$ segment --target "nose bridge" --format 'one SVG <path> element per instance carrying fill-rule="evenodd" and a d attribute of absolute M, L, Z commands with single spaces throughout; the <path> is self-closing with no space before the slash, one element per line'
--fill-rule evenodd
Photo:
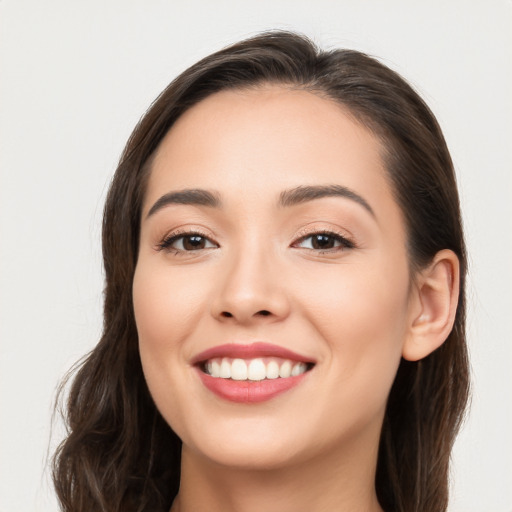
<path fill-rule="evenodd" d="M 287 314 L 288 304 L 284 288 L 277 278 L 279 274 L 279 259 L 272 247 L 269 247 L 268 238 L 264 241 L 257 242 L 259 237 L 253 237 L 251 242 L 242 244 L 230 253 L 226 258 L 214 306 L 214 314 L 221 318 L 231 318 L 239 322 L 246 322 L 262 317 L 281 318 Z"/>

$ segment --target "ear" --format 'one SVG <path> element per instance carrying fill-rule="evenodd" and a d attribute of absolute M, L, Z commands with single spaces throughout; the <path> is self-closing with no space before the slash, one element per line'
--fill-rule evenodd
<path fill-rule="evenodd" d="M 438 252 L 431 263 L 416 276 L 411 303 L 408 332 L 403 348 L 402 355 L 406 360 L 415 361 L 422 359 L 431 353 L 444 343 L 451 331 L 454 323 L 459 294 L 459 259 L 452 250 L 443 250 Z"/>

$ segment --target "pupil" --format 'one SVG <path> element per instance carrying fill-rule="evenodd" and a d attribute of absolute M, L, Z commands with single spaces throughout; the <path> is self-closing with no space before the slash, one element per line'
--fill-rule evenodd
<path fill-rule="evenodd" d="M 326 249 L 333 248 L 334 246 L 334 241 L 332 237 L 328 235 L 324 235 L 320 234 L 321 235 L 315 235 L 313 239 L 312 244 L 315 249 Z"/>
<path fill-rule="evenodd" d="M 183 245 L 186 250 L 195 250 L 199 249 L 204 248 L 205 242 L 203 237 L 199 236 L 188 236 L 190 237 L 186 237 L 183 241 Z"/>

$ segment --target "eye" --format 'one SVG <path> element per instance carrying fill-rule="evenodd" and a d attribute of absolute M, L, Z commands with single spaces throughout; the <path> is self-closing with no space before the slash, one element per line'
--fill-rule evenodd
<path fill-rule="evenodd" d="M 164 239 L 159 245 L 160 249 L 174 250 L 176 253 L 185 252 L 197 251 L 205 249 L 216 248 L 218 247 L 218 245 L 205 236 L 199 233 L 192 233 L 187 233 L 171 234 Z"/>
<path fill-rule="evenodd" d="M 319 251 L 328 251 L 340 249 L 347 249 L 354 248 L 354 244 L 346 238 L 338 234 L 330 232 L 321 232 L 319 233 L 313 233 L 303 237 L 293 244 L 294 247 L 302 248 Z"/>

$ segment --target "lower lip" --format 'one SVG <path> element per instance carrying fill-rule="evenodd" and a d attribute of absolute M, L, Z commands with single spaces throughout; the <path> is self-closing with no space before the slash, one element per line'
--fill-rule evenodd
<path fill-rule="evenodd" d="M 218 396 L 229 401 L 239 403 L 257 403 L 267 401 L 297 386 L 304 378 L 308 372 L 300 375 L 287 378 L 267 379 L 259 381 L 239 381 L 221 378 L 215 378 L 205 373 L 198 368 L 197 370 L 202 381 L 206 388 Z"/>

